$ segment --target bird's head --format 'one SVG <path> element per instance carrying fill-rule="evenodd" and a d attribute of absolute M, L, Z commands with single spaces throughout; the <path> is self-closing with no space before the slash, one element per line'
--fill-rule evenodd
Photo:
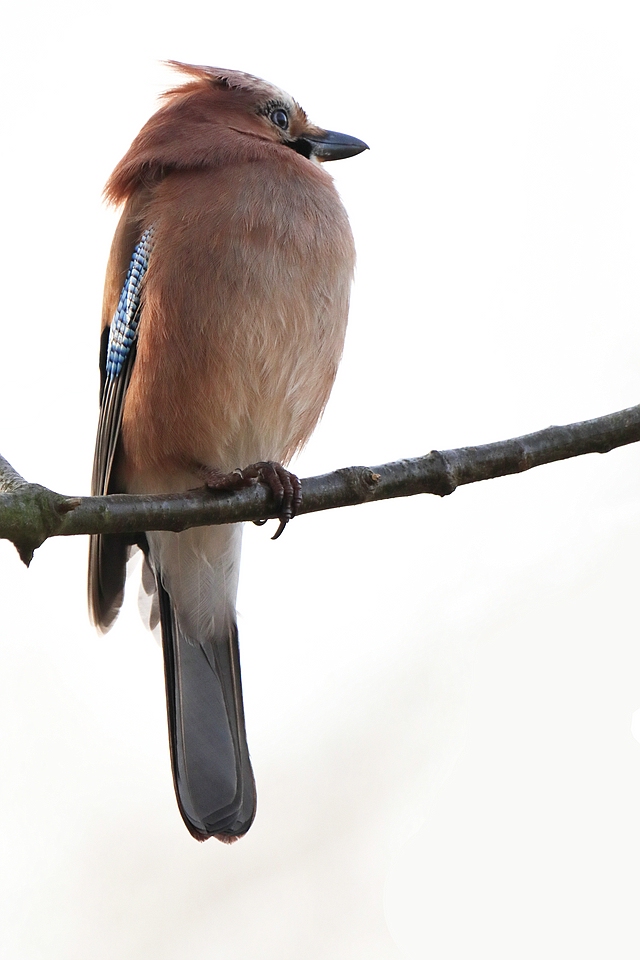
<path fill-rule="evenodd" d="M 305 112 L 290 95 L 271 84 L 247 73 L 205 66 L 198 66 L 169 61 L 172 67 L 192 77 L 194 81 L 168 93 L 167 97 L 192 89 L 209 89 L 212 105 L 215 101 L 219 121 L 225 118 L 231 129 L 249 136 L 287 146 L 304 156 L 321 162 L 352 157 L 368 149 L 368 145 L 355 137 L 321 128 L 310 122 Z"/>
<path fill-rule="evenodd" d="M 116 203 L 125 199 L 139 183 L 162 176 L 173 169 L 194 168 L 244 159 L 258 159 L 265 149 L 285 147 L 312 161 L 322 162 L 352 157 L 368 149 L 367 144 L 357 138 L 321 128 L 310 122 L 304 111 L 289 95 L 268 82 L 242 72 L 169 61 L 169 65 L 191 79 L 163 95 L 165 103 L 147 122 L 114 172 L 105 190 L 108 199 Z"/>

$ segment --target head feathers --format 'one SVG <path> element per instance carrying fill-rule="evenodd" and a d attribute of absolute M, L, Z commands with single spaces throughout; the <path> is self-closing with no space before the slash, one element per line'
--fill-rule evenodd
<path fill-rule="evenodd" d="M 290 117 L 291 134 L 311 127 L 304 112 L 290 96 L 270 83 L 243 72 L 167 60 L 168 65 L 191 78 L 186 82 L 162 94 L 163 104 L 144 126 L 110 177 L 104 192 L 108 202 L 120 203 L 130 197 L 137 187 L 157 182 L 172 170 L 194 169 L 259 160 L 274 150 L 282 150 L 285 135 L 266 119 L 268 113 L 281 105 Z"/>
<path fill-rule="evenodd" d="M 203 65 L 194 65 L 168 59 L 165 63 L 176 71 L 191 77 L 196 81 L 205 81 L 215 86 L 226 87 L 230 89 L 242 90 L 259 95 L 272 96 L 276 93 L 282 96 L 288 96 L 266 81 L 245 72 Z M 166 92 L 161 96 L 167 98 L 189 85 L 185 84 Z"/>

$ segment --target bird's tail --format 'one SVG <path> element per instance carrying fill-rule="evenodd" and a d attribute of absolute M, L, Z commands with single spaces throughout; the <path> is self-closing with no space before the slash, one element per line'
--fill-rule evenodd
<path fill-rule="evenodd" d="M 229 843 L 246 833 L 255 817 L 256 801 L 255 784 L 246 741 L 235 608 L 240 531 L 236 527 L 199 528 L 178 534 L 149 533 L 149 560 L 156 577 L 163 644 L 171 759 L 177 801 L 184 820 L 193 836 L 202 841 L 212 836 Z"/>

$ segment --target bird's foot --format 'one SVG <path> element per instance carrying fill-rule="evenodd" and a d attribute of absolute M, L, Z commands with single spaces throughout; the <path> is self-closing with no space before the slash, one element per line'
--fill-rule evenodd
<path fill-rule="evenodd" d="M 279 463 L 271 461 L 262 461 L 226 474 L 214 469 L 205 471 L 205 483 L 208 488 L 214 490 L 236 490 L 260 482 L 268 486 L 273 495 L 278 512 L 279 526 L 272 540 L 277 539 L 282 533 L 286 525 L 296 514 L 302 502 L 301 482 L 297 476 L 286 469 Z M 267 521 L 255 521 L 259 526 Z"/>

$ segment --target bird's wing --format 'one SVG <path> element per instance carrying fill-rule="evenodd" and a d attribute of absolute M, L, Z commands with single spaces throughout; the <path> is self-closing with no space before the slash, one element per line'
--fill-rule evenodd
<path fill-rule="evenodd" d="M 102 332 L 100 356 L 101 392 L 100 411 L 92 478 L 92 495 L 99 496 L 112 492 L 112 473 L 120 432 L 125 397 L 135 359 L 138 330 L 142 312 L 142 296 L 144 280 L 153 246 L 153 227 L 146 229 L 134 247 L 127 274 L 112 321 Z M 113 535 L 93 535 L 90 539 L 89 562 L 89 605 L 93 623 L 107 630 L 117 615 L 123 596 L 128 544 L 124 538 Z"/>

